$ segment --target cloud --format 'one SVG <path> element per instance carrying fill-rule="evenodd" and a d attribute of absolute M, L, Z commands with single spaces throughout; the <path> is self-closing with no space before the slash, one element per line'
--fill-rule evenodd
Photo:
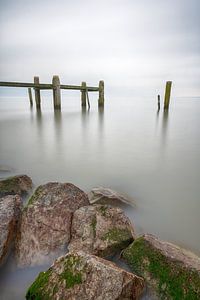
<path fill-rule="evenodd" d="M 30 81 L 34 75 L 39 74 L 42 81 L 50 81 L 53 74 L 60 74 L 62 80 L 75 84 L 86 79 L 90 84 L 94 84 L 103 77 L 110 91 L 114 91 L 114 87 L 129 87 L 130 94 L 134 91 L 152 93 L 163 85 L 163 81 L 171 79 L 178 83 L 177 94 L 200 95 L 200 40 L 200 22 L 198 14 L 200 10 L 200 2 L 196 0 L 187 1 L 183 0 L 148 0 L 123 0 L 94 0 L 54 1 L 0 0 L 0 37 L 1 41 L 0 58 L 0 80 L 7 80 Z"/>

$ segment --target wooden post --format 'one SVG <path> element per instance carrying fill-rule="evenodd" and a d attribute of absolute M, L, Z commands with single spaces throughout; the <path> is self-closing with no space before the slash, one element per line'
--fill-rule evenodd
<path fill-rule="evenodd" d="M 31 108 L 33 105 L 33 101 L 31 88 L 28 88 L 28 91 L 30 103 Z"/>
<path fill-rule="evenodd" d="M 164 106 L 164 110 L 167 110 L 169 107 L 170 99 L 171 91 L 172 81 L 168 81 L 166 82 L 165 95 Z"/>
<path fill-rule="evenodd" d="M 61 96 L 60 85 L 60 81 L 59 76 L 55 75 L 54 75 L 52 80 L 53 90 L 53 97 L 54 105 L 54 109 L 56 109 L 60 110 L 61 108 Z"/>
<path fill-rule="evenodd" d="M 158 112 L 160 109 L 160 95 L 158 95 Z"/>
<path fill-rule="evenodd" d="M 82 107 L 86 107 L 86 82 L 82 82 L 81 86 L 83 89 L 81 91 L 81 101 Z"/>
<path fill-rule="evenodd" d="M 100 106 L 104 106 L 104 81 L 99 81 L 99 94 L 98 105 Z"/>
<path fill-rule="evenodd" d="M 41 100 L 40 93 L 40 89 L 36 88 L 35 89 L 35 96 L 36 108 L 39 109 L 41 108 L 41 104 L 40 106 Z M 39 84 L 39 77 L 35 76 L 34 79 L 34 84 Z"/>

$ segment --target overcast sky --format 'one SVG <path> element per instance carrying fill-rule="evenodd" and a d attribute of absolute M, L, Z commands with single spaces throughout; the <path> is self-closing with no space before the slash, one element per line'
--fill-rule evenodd
<path fill-rule="evenodd" d="M 174 93 L 178 96 L 200 96 L 200 0 L 70 0 L 59 0 L 55 1 L 47 0 L 0 0 L 0 80 L 17 81 L 32 81 L 34 75 L 39 75 L 42 82 L 50 82 L 53 74 L 59 74 L 61 79 L 62 83 L 77 84 L 82 81 L 86 81 L 91 85 L 95 85 L 100 79 L 104 79 L 108 92 L 122 91 L 122 87 L 126 88 L 127 95 L 143 94 L 150 95 L 160 90 L 166 80 L 174 80 Z"/>

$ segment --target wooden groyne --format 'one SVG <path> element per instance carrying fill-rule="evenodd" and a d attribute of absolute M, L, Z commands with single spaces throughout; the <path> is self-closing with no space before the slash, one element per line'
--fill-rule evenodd
<path fill-rule="evenodd" d="M 52 84 L 40 83 L 39 76 L 35 76 L 34 79 L 33 83 L 17 82 L 6 82 L 0 81 L 0 86 L 7 87 L 21 87 L 28 88 L 28 93 L 31 107 L 33 105 L 32 88 L 34 89 L 35 93 L 35 100 L 36 108 L 39 109 L 41 108 L 41 98 L 40 91 L 43 90 L 53 90 L 53 100 L 54 108 L 55 110 L 59 109 L 60 111 L 61 107 L 61 89 L 70 90 L 79 90 L 81 93 L 81 103 L 82 107 L 86 107 L 86 106 L 90 107 L 89 101 L 89 97 L 88 92 L 99 92 L 98 105 L 100 106 L 104 106 L 104 81 L 99 81 L 99 85 L 100 86 L 96 87 L 87 86 L 86 82 L 82 82 L 82 84 L 80 85 L 68 85 L 60 84 L 60 80 L 58 75 L 54 75 L 52 79 Z"/>

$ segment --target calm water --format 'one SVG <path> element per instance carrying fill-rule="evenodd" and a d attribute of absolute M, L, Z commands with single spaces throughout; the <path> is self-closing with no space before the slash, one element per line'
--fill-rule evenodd
<path fill-rule="evenodd" d="M 104 110 L 98 111 L 96 95 L 91 101 L 91 111 L 84 111 L 80 110 L 79 95 L 74 96 L 63 97 L 62 106 L 62 112 L 54 114 L 50 97 L 43 98 L 42 112 L 36 113 L 35 109 L 31 110 L 27 98 L 0 98 L 0 177 L 23 173 L 29 175 L 33 180 L 36 186 L 49 181 L 71 182 L 88 192 L 94 187 L 103 186 L 112 188 L 133 198 L 136 204 L 135 208 L 126 208 L 127 213 L 132 220 L 138 233 L 148 232 L 189 249 L 200 255 L 200 239 L 199 235 L 200 221 L 199 215 L 200 209 L 200 167 L 200 136 L 199 132 L 200 124 L 200 98 L 173 98 L 169 113 L 157 112 L 156 99 L 148 98 L 107 99 Z M 16 292 L 9 287 L 10 296 L 5 296 L 8 289 L 10 278 L 7 283 L 0 286 L 2 296 L 1 299 L 12 299 L 11 292 L 15 293 L 15 299 L 21 299 L 22 291 Z M 28 284 L 25 280 L 24 287 Z"/>

